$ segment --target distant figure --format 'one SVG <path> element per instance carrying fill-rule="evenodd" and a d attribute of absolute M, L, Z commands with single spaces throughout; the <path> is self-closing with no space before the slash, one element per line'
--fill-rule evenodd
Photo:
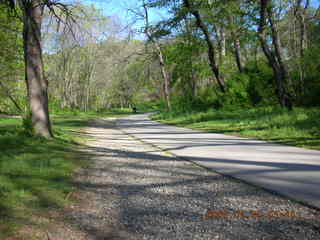
<path fill-rule="evenodd" d="M 134 107 L 132 108 L 134 113 L 137 113 L 137 109 L 138 108 Z"/>

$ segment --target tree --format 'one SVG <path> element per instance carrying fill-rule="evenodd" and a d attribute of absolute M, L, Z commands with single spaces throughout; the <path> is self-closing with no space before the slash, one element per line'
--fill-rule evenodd
<path fill-rule="evenodd" d="M 267 58 L 269 63 L 273 70 L 276 82 L 278 99 L 281 106 L 292 110 L 292 97 L 288 89 L 288 85 L 291 80 L 289 75 L 288 68 L 285 62 L 278 29 L 276 21 L 274 15 L 274 6 L 272 0 L 260 0 L 260 21 L 258 33 L 259 38 L 264 53 Z M 271 31 L 271 35 L 272 49 L 269 45 L 268 40 L 268 35 L 267 31 L 268 25 Z M 269 25 L 266 24 L 268 20 Z"/>
<path fill-rule="evenodd" d="M 56 16 L 56 8 L 62 9 L 64 13 L 69 14 L 66 5 L 52 0 L 17 0 L 19 1 L 11 0 L 1 0 L 6 4 L 8 8 L 15 12 L 18 18 L 20 16 L 19 12 L 21 12 L 21 18 L 23 25 L 23 43 L 25 67 L 25 74 L 32 124 L 35 135 L 47 138 L 53 137 L 49 115 L 48 102 L 48 83 L 44 76 L 44 71 L 42 55 L 42 50 L 41 27 L 43 19 L 45 6 L 48 8 L 50 13 Z"/>
<path fill-rule="evenodd" d="M 48 102 L 48 83 L 44 76 L 43 67 L 41 33 L 41 27 L 43 16 L 43 6 L 40 0 L 35 0 L 31 1 L 20 1 L 20 7 L 23 11 L 23 30 L 24 50 L 26 74 L 26 80 L 30 107 L 31 111 L 32 123 L 34 129 L 35 135 L 49 138 L 53 137 L 49 115 Z"/>
<path fill-rule="evenodd" d="M 52 22 L 47 28 L 47 32 L 45 35 L 46 45 L 51 47 L 49 53 L 45 54 L 46 72 L 50 85 L 50 93 L 49 97 L 54 104 L 54 109 L 62 108 L 66 110 L 71 109 L 75 109 L 83 111 L 92 110 L 99 110 L 111 107 L 117 107 L 121 105 L 124 107 L 129 107 L 132 97 L 131 96 L 139 79 L 135 82 L 128 75 L 127 71 L 129 66 L 136 61 L 136 57 L 143 47 L 143 42 L 126 39 L 122 39 L 128 32 L 118 30 L 124 28 L 119 20 L 115 17 L 105 17 L 100 10 L 91 5 L 78 4 L 73 7 L 73 13 L 76 17 L 76 23 L 69 24 L 67 27 L 60 23 L 60 28 L 58 32 L 56 30 L 58 23 Z"/>
<path fill-rule="evenodd" d="M 191 0 L 183 0 L 184 7 L 195 17 L 197 27 L 203 32 L 205 39 L 206 42 L 208 46 L 208 56 L 211 69 L 215 77 L 222 92 L 226 92 L 226 87 L 224 78 L 222 75 L 218 65 L 216 61 L 215 50 L 214 44 L 213 43 L 210 37 L 210 33 L 202 18 L 198 9 L 193 5 Z"/>
<path fill-rule="evenodd" d="M 25 90 L 23 83 L 24 83 L 22 71 L 23 71 L 23 53 L 22 38 L 21 34 L 22 30 L 22 25 L 18 19 L 10 14 L 6 6 L 2 3 L 0 3 L 0 45 L 2 46 L 0 49 L 0 95 L 1 101 L 0 108 L 0 112 L 22 112 L 24 108 L 24 100 L 22 96 L 21 92 Z"/>
<path fill-rule="evenodd" d="M 145 21 L 144 33 L 145 33 L 148 39 L 153 45 L 156 51 L 160 66 L 162 75 L 164 82 L 164 95 L 166 102 L 168 111 L 171 111 L 172 106 L 171 108 L 170 91 L 170 76 L 166 68 L 166 65 L 164 55 L 160 44 L 155 38 L 150 25 L 149 18 L 148 8 L 144 0 L 142 2 L 144 13 L 143 17 Z"/>

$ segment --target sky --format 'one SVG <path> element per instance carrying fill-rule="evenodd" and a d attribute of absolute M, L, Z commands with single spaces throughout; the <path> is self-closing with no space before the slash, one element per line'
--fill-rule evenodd
<path fill-rule="evenodd" d="M 139 0 L 81 0 L 81 2 L 96 5 L 97 8 L 103 9 L 106 14 L 107 15 L 111 15 L 116 14 L 120 16 L 125 20 L 126 16 L 126 9 L 136 7 L 138 4 Z M 156 19 L 164 16 L 160 16 L 165 14 L 164 11 L 160 12 L 160 11 L 156 12 L 153 12 L 151 17 Z M 320 3 L 320 0 L 310 0 L 311 5 L 315 7 L 318 7 Z"/>
<path fill-rule="evenodd" d="M 127 9 L 133 9 L 137 7 L 141 1 L 137 0 L 82 0 L 81 2 L 90 4 L 94 4 L 97 8 L 103 9 L 106 15 L 111 15 L 116 14 L 123 18 L 125 20 L 127 12 Z M 158 10 L 153 10 L 150 17 L 154 19 L 154 18 L 158 18 L 162 16 L 164 13 L 163 9 L 162 12 Z"/>
<path fill-rule="evenodd" d="M 138 29 L 143 27 L 144 22 L 142 21 L 135 21 L 132 16 L 132 13 L 131 16 L 128 10 L 129 9 L 136 9 L 139 5 L 139 0 L 81 0 L 82 3 L 89 4 L 93 4 L 99 9 L 101 9 L 106 16 L 116 16 L 120 19 L 122 24 L 127 25 L 133 24 L 134 22 L 134 27 Z M 163 10 L 151 9 L 149 13 L 150 22 L 156 22 L 166 17 L 167 13 Z"/>
<path fill-rule="evenodd" d="M 128 9 L 136 9 L 139 5 L 140 0 L 72 0 L 75 1 L 79 1 L 85 4 L 93 4 L 96 8 L 101 9 L 106 16 L 116 16 L 120 19 L 121 23 L 126 26 L 134 24 L 134 28 L 139 29 L 143 28 L 144 21 L 138 21 L 134 22 L 132 15 L 130 16 Z M 156 22 L 167 17 L 169 13 L 166 13 L 165 9 L 160 10 L 158 9 L 151 9 L 149 13 L 150 23 Z M 320 6 L 320 0 L 310 0 L 311 5 L 316 8 Z M 144 38 L 143 33 L 136 36 L 139 39 Z"/>

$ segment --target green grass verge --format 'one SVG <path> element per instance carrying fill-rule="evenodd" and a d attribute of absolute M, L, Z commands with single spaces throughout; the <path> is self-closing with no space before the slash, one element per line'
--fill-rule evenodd
<path fill-rule="evenodd" d="M 64 206 L 68 203 L 67 197 L 69 193 L 73 191 L 74 187 L 71 183 L 72 176 L 76 168 L 85 166 L 89 161 L 78 152 L 76 142 L 85 140 L 83 134 L 81 134 L 81 129 L 87 126 L 89 121 L 98 117 L 109 116 L 120 116 L 122 112 L 110 112 L 98 114 L 63 114 L 57 115 L 52 119 L 55 138 L 51 140 L 47 140 L 40 138 L 27 136 L 23 131 L 21 127 L 22 123 L 22 119 L 0 118 L 0 228 L 0 239 L 4 239 L 12 234 L 23 226 L 41 224 L 34 221 L 32 216 L 39 214 L 43 215 L 47 211 L 53 208 L 60 208 Z"/>
<path fill-rule="evenodd" d="M 316 149 L 320 150 L 320 108 L 314 108 L 306 109 L 300 108 L 296 108 L 292 111 L 288 111 L 273 107 L 266 107 L 262 108 L 245 109 L 231 110 L 210 110 L 206 112 L 180 113 L 168 113 L 162 112 L 152 117 L 164 123 L 195 129 L 218 133 L 228 134 L 265 140 L 269 140 L 275 142 L 312 149 Z"/>
<path fill-rule="evenodd" d="M 1 128 L 10 127 L 14 127 L 20 124 L 21 123 L 21 119 L 17 118 L 1 118 L 0 116 L 0 126 Z"/>

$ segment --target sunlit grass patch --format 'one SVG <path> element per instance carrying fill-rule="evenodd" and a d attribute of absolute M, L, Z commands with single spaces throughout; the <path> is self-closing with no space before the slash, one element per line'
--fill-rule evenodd
<path fill-rule="evenodd" d="M 10 126 L 17 126 L 21 124 L 22 120 L 19 118 L 1 118 L 0 116 L 0 128 L 2 128 Z"/>

